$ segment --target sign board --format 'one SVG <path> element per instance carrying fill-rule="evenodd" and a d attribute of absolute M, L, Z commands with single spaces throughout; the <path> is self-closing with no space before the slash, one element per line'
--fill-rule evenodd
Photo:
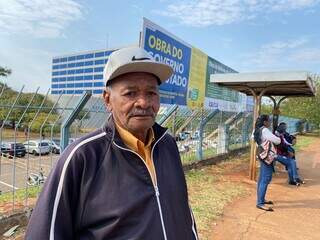
<path fill-rule="evenodd" d="M 219 109 L 225 111 L 237 112 L 246 110 L 247 100 L 244 94 L 224 88 L 210 82 L 210 75 L 216 73 L 224 73 L 237 72 L 232 69 L 210 57 L 200 50 L 190 45 L 144 17 L 143 22 L 143 28 L 140 45 L 153 56 L 156 61 L 170 65 L 174 70 L 174 74 L 165 82 L 160 87 L 160 101 L 164 104 L 175 104 L 189 107 L 190 108 L 204 108 Z"/>

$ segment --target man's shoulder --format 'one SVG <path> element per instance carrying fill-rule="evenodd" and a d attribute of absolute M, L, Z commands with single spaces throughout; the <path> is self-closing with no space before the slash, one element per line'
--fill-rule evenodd
<path fill-rule="evenodd" d="M 108 146 L 108 143 L 112 142 L 111 141 L 111 137 L 102 129 L 98 129 L 94 131 L 78 138 L 68 146 L 65 150 L 65 154 L 69 155 L 72 154 L 84 154 L 88 153 L 88 150 L 98 151 L 102 151 L 101 150 L 102 145 L 104 148 Z"/>

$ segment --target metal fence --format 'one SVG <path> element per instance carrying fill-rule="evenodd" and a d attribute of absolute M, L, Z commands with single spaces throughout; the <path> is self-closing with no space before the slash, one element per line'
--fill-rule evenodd
<path fill-rule="evenodd" d="M 81 136 L 103 125 L 109 115 L 105 108 L 104 103 L 101 97 L 94 97 L 87 93 L 81 96 L 69 95 L 50 95 L 50 88 L 43 94 L 39 94 L 39 87 L 32 93 L 25 93 L 23 87 L 17 92 L 1 83 L 0 96 L 0 143 L 1 147 L 0 162 L 0 216 L 14 213 L 33 206 L 44 182 L 65 146 Z M 243 147 L 249 144 L 249 140 L 252 130 L 252 112 L 241 112 L 237 113 L 202 109 L 192 110 L 185 107 L 173 105 L 162 105 L 157 118 L 157 122 L 168 129 L 170 134 L 176 139 L 182 162 L 186 164 L 215 156 L 215 155 L 226 153 L 230 150 Z M 290 121 L 285 118 L 291 128 Z"/>

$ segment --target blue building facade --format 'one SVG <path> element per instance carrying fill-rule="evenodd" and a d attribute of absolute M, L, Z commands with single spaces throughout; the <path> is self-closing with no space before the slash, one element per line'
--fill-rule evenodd
<path fill-rule="evenodd" d="M 54 57 L 52 61 L 51 91 L 51 94 L 81 94 L 85 91 L 90 91 L 94 94 L 101 94 L 104 88 L 103 73 L 104 67 L 107 61 L 109 56 L 115 49 L 107 49 L 103 50 L 97 50 L 88 52 L 84 52 L 76 54 Z"/>

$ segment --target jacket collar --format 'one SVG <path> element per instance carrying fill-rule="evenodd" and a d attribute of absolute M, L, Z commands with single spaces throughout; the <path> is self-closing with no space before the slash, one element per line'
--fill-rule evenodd
<path fill-rule="evenodd" d="M 106 123 L 103 129 L 106 133 L 107 135 L 111 137 L 111 141 L 113 141 L 117 144 L 123 147 L 126 147 L 121 138 L 117 130 L 116 129 L 114 120 L 112 114 L 111 114 Z M 155 140 L 153 141 L 155 142 L 165 134 L 167 130 L 167 128 L 165 128 L 156 123 L 151 127 L 153 128 Z"/>

